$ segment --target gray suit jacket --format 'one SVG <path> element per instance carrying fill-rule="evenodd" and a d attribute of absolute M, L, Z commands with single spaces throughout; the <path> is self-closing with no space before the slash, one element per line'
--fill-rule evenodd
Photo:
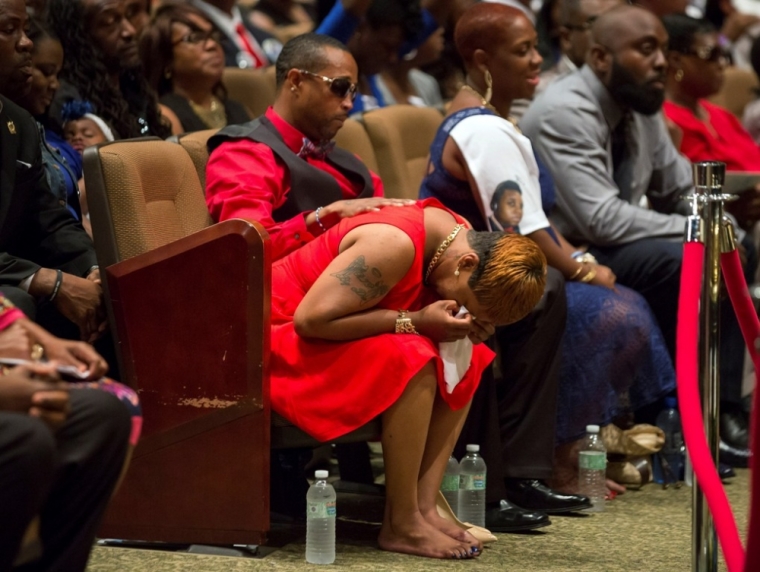
<path fill-rule="evenodd" d="M 551 218 L 568 239 L 601 245 L 617 245 L 644 238 L 682 238 L 685 226 L 687 206 L 679 197 L 692 190 L 691 165 L 673 146 L 660 113 L 650 116 L 633 113 L 628 134 L 628 154 L 624 172 L 613 173 L 611 150 L 611 133 L 623 118 L 624 112 L 592 71 L 585 65 L 578 73 L 568 74 L 556 80 L 531 105 L 520 124 L 554 177 L 557 191 L 557 204 Z M 638 206 L 645 194 L 652 209 Z"/>

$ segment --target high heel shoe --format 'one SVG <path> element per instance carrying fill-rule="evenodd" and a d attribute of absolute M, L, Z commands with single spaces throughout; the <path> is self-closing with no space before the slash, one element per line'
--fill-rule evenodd
<path fill-rule="evenodd" d="M 499 539 L 486 528 L 473 525 L 459 520 L 454 513 L 443 494 L 439 491 L 436 500 L 436 506 L 439 516 L 457 525 L 458 527 L 467 532 L 479 541 L 484 544 L 495 542 Z"/>

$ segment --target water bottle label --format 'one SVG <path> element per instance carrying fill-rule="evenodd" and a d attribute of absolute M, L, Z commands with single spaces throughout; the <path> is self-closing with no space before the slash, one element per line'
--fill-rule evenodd
<path fill-rule="evenodd" d="M 607 461 L 606 457 L 606 453 L 598 451 L 581 451 L 579 457 L 579 465 L 581 469 L 588 470 L 605 470 Z"/>
<path fill-rule="evenodd" d="M 329 501 L 327 502 L 320 502 L 316 503 L 308 502 L 307 511 L 308 518 L 322 518 L 335 517 L 337 513 L 336 510 L 336 501 Z"/>
<path fill-rule="evenodd" d="M 440 489 L 442 491 L 456 491 L 459 489 L 459 485 L 460 477 L 457 475 L 445 475 L 442 482 Z"/>
<path fill-rule="evenodd" d="M 478 491 L 485 490 L 486 486 L 486 477 L 483 473 L 478 475 L 460 475 L 459 486 L 460 490 L 471 490 Z"/>

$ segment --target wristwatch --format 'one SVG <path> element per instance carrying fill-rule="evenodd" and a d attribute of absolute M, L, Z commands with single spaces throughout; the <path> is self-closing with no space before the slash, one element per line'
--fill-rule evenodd
<path fill-rule="evenodd" d="M 412 334 L 419 335 L 415 328 L 412 322 L 411 318 L 408 317 L 408 311 L 401 309 L 398 312 L 398 316 L 396 320 L 395 333 L 400 334 Z"/>

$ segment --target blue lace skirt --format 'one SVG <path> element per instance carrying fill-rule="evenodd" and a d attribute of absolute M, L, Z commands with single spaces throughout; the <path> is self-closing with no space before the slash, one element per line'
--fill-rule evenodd
<path fill-rule="evenodd" d="M 660 330 L 645 299 L 633 290 L 618 285 L 614 291 L 604 287 L 568 281 L 566 288 L 568 311 L 566 330 L 563 337 L 557 424 L 557 444 L 582 438 L 587 424 L 605 425 L 625 410 L 635 410 L 658 399 L 675 388 L 675 372 Z"/>

